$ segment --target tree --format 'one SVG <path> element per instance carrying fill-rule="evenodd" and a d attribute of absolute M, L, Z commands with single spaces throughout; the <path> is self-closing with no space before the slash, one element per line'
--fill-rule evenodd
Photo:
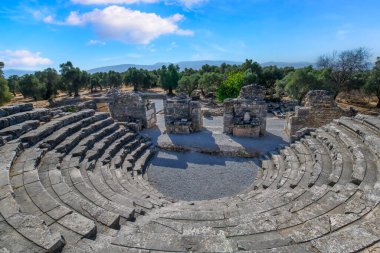
<path fill-rule="evenodd" d="M 92 92 L 97 91 L 97 87 L 99 87 L 102 92 L 103 87 L 102 86 L 102 73 L 98 72 L 93 74 L 90 77 L 90 86 L 89 84 L 91 91 Z"/>
<path fill-rule="evenodd" d="M 110 88 L 117 88 L 121 86 L 123 82 L 123 78 L 121 74 L 118 72 L 113 71 L 109 71 L 108 74 L 108 83 Z"/>
<path fill-rule="evenodd" d="M 200 77 L 199 82 L 199 87 L 201 90 L 203 96 L 207 95 L 206 94 L 206 93 L 215 92 L 223 81 L 224 77 L 223 75 L 215 72 L 211 72 L 209 73 L 205 73 Z"/>
<path fill-rule="evenodd" d="M 183 92 L 189 96 L 191 96 L 192 92 L 198 88 L 199 78 L 200 80 L 200 75 L 198 74 L 191 74 L 193 75 L 188 75 L 182 76 L 180 80 L 178 82 L 178 90 L 182 92 Z"/>
<path fill-rule="evenodd" d="M 3 75 L 3 71 L 4 63 L 2 62 L 0 62 L 0 105 L 1 105 L 9 101 L 10 101 L 11 97 L 11 92 L 10 94 L 9 89 L 7 81 L 4 77 Z"/>
<path fill-rule="evenodd" d="M 140 86 L 143 84 L 144 80 L 144 72 L 143 74 L 142 70 L 138 70 L 137 68 L 133 67 L 134 68 L 129 68 L 125 74 L 124 78 L 124 82 L 127 84 L 132 84 L 134 89 L 134 91 L 138 91 Z"/>
<path fill-rule="evenodd" d="M 48 68 L 44 70 L 36 72 L 35 75 L 39 80 L 40 83 L 46 87 L 46 93 L 41 97 L 46 100 L 51 98 L 57 94 L 59 78 L 58 74 L 56 70 L 52 68 Z"/>
<path fill-rule="evenodd" d="M 377 108 L 380 108 L 380 57 L 377 57 L 377 61 L 376 61 L 375 65 L 371 71 L 366 83 L 363 88 L 366 93 L 372 95 L 370 94 L 374 94 L 378 99 Z"/>
<path fill-rule="evenodd" d="M 291 72 L 282 79 L 276 82 L 276 87 L 277 93 L 281 93 L 283 91 L 292 98 L 297 99 L 300 103 L 304 97 L 310 90 L 323 89 L 329 89 L 331 86 L 328 85 L 328 81 L 326 77 L 328 71 L 324 70 L 315 70 L 311 67 L 313 66 L 309 66 L 304 68 L 298 69 L 293 72 Z"/>
<path fill-rule="evenodd" d="M 60 70 L 62 78 L 62 80 L 70 96 L 71 96 L 73 92 L 75 97 L 79 96 L 79 91 L 81 87 L 83 84 L 84 78 L 85 76 L 79 68 L 75 68 L 72 63 L 69 60 L 68 62 L 61 64 L 60 65 Z"/>
<path fill-rule="evenodd" d="M 179 69 L 178 65 L 170 64 L 167 68 L 165 65 L 160 69 L 159 74 L 159 82 L 164 90 L 168 90 L 168 94 L 173 95 L 173 89 L 174 89 L 178 86 L 179 76 Z"/>
<path fill-rule="evenodd" d="M 25 98 L 28 97 L 32 98 L 36 101 L 42 99 L 46 93 L 46 86 L 42 83 L 39 80 L 34 74 L 26 74 L 20 78 L 19 85 L 19 87 L 20 91 Z"/>
<path fill-rule="evenodd" d="M 14 96 L 16 96 L 16 92 L 19 91 L 19 77 L 17 75 L 13 75 L 9 77 L 7 81 L 8 81 L 8 85 L 10 92 L 12 92 Z"/>
<path fill-rule="evenodd" d="M 236 98 L 239 94 L 241 87 L 245 85 L 244 73 L 242 72 L 237 72 L 233 73 L 230 73 L 227 78 L 228 79 L 224 80 L 218 88 L 216 94 L 219 101 L 223 101 L 228 98 Z"/>
<path fill-rule="evenodd" d="M 362 72 L 368 69 L 369 63 L 368 61 L 370 56 L 369 50 L 365 48 L 358 48 L 353 50 L 346 50 L 339 53 L 334 52 L 330 55 L 326 55 L 320 56 L 317 62 L 317 67 L 323 68 L 330 69 L 329 77 L 330 77 L 333 87 L 334 92 L 336 97 L 340 91 L 349 90 L 352 88 L 349 85 L 351 80 L 356 72 Z"/>

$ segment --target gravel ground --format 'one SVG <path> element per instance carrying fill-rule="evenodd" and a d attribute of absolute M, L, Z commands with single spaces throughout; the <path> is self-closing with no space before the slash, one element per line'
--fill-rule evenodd
<path fill-rule="evenodd" d="M 257 167 L 253 159 L 236 158 L 217 156 L 212 156 L 194 152 L 181 153 L 165 151 L 160 151 L 155 158 L 152 159 L 148 169 L 148 177 L 150 182 L 154 187 L 167 196 L 177 199 L 189 201 L 196 200 L 214 199 L 234 195 L 240 192 L 252 184 L 257 172 Z"/>

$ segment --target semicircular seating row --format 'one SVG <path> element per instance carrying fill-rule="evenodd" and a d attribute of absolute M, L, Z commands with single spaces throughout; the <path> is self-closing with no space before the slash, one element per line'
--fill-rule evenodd
<path fill-rule="evenodd" d="M 238 251 L 257 252 L 377 252 L 380 248 L 380 117 L 359 115 L 354 118 L 342 118 L 318 129 L 310 135 L 266 157 L 253 184 L 238 195 L 214 200 L 190 202 L 172 200 L 164 196 L 152 187 L 146 179 L 145 166 L 154 153 L 150 140 L 127 129 L 110 118 L 109 114 L 86 110 L 73 113 L 55 114 L 46 109 L 34 109 L 29 104 L 0 108 L 0 252 L 234 252 Z"/>

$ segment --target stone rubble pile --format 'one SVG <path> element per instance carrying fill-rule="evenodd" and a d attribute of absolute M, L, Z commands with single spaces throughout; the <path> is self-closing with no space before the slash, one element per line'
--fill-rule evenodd
<path fill-rule="evenodd" d="M 265 90 L 262 86 L 254 85 L 248 85 L 241 89 L 239 97 L 235 99 L 226 99 L 224 102 L 224 117 L 223 115 L 224 133 L 231 134 L 234 136 L 251 137 L 258 137 L 265 134 L 266 124 L 267 106 L 264 100 L 265 94 Z"/>
<path fill-rule="evenodd" d="M 64 253 L 121 252 L 268 252 L 319 252 L 324 253 L 377 252 L 380 246 L 380 117 L 363 115 L 335 119 L 288 146 L 266 156 L 252 185 L 235 196 L 203 201 L 179 201 L 168 198 L 152 187 L 147 179 L 145 170 L 149 160 L 154 154 L 150 140 L 114 121 L 109 114 L 88 109 L 77 112 L 51 115 L 48 110 L 34 110 L 29 104 L 0 108 L 0 129 L 12 138 L 1 139 L 0 150 L 0 252 L 60 252 Z"/>
<path fill-rule="evenodd" d="M 203 127 L 203 121 L 202 116 L 201 105 L 199 101 L 193 101 L 185 95 L 179 94 L 178 96 L 164 100 L 164 105 L 165 123 L 166 129 L 168 133 L 187 134 L 200 131 Z"/>
<path fill-rule="evenodd" d="M 295 112 L 291 112 L 286 115 L 286 123 L 284 131 L 292 140 L 299 138 L 309 131 L 308 128 L 314 129 L 319 127 L 330 122 L 334 119 L 336 119 L 342 116 L 354 116 L 356 112 L 351 109 L 345 110 L 339 107 L 336 103 L 332 95 L 328 91 L 322 90 L 314 90 L 308 92 L 303 101 L 303 106 L 298 106 L 295 108 Z"/>
<path fill-rule="evenodd" d="M 141 130 L 143 128 L 151 128 L 155 126 L 157 121 L 155 104 L 142 96 L 137 92 L 121 92 L 114 90 L 107 94 L 108 98 L 109 106 L 109 110 L 113 118 L 118 121 L 121 122 L 131 123 L 135 129 Z"/>

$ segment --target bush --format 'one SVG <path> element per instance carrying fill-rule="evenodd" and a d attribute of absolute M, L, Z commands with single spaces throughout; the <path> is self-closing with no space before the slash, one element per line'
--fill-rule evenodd
<path fill-rule="evenodd" d="M 230 73 L 226 80 L 224 80 L 218 88 L 216 93 L 218 101 L 223 101 L 228 98 L 236 98 L 239 94 L 241 87 L 243 87 L 245 83 L 245 76 L 243 72 L 237 72 L 233 73 Z"/>
<path fill-rule="evenodd" d="M 4 78 L 0 77 L 0 105 L 4 105 L 3 104 L 10 101 L 11 97 L 11 93 L 9 92 L 9 88 L 7 82 Z"/>

